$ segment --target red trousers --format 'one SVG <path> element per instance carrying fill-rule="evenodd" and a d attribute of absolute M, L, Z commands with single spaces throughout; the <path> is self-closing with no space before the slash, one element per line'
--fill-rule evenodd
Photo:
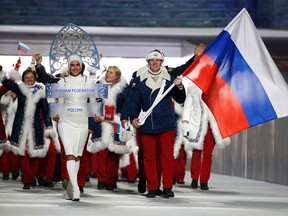
<path fill-rule="evenodd" d="M 14 154 L 14 153 L 10 151 L 4 150 L 1 157 L 1 170 L 4 176 L 5 175 L 9 175 L 10 172 L 14 172 L 19 171 L 20 167 L 20 158 L 19 156 Z"/>
<path fill-rule="evenodd" d="M 45 178 L 47 182 L 53 182 L 54 173 L 56 164 L 57 155 L 57 151 L 53 141 L 52 139 L 49 147 L 48 152 L 46 159 L 47 163 L 46 169 Z"/>
<path fill-rule="evenodd" d="M 81 158 L 80 159 L 80 165 L 77 177 L 79 187 L 84 188 L 86 184 L 86 177 L 89 173 L 89 154 L 90 154 L 86 149 L 86 147 L 84 147 L 84 150 Z M 68 172 L 66 166 L 67 159 L 66 156 L 63 144 L 60 138 L 59 139 L 61 147 L 61 179 L 64 180 L 64 179 L 69 180 L 69 177 Z"/>
<path fill-rule="evenodd" d="M 127 176 L 127 181 L 136 181 L 137 177 L 137 169 L 136 162 L 135 158 L 134 153 L 130 153 L 129 155 L 130 163 L 129 165 L 121 169 L 121 172 Z"/>
<path fill-rule="evenodd" d="M 200 176 L 200 184 L 207 183 L 208 183 L 210 177 L 212 162 L 212 154 L 215 144 L 214 138 L 211 129 L 209 125 L 208 129 L 204 142 L 203 146 L 203 150 L 201 150 L 193 149 L 193 152 L 191 162 L 190 170 L 191 174 L 191 178 L 197 180 Z M 203 159 L 202 157 L 203 154 Z"/>
<path fill-rule="evenodd" d="M 108 149 L 105 149 L 96 153 L 97 154 L 96 158 L 97 162 L 97 172 L 98 182 L 102 182 L 105 183 L 106 177 L 107 173 L 106 175 L 107 167 L 107 159 Z"/>
<path fill-rule="evenodd" d="M 184 182 L 185 175 L 186 169 L 186 160 L 187 158 L 186 153 L 184 147 L 184 145 L 181 145 L 181 146 L 178 157 L 175 161 L 174 173 L 174 177 L 177 182 Z"/>
<path fill-rule="evenodd" d="M 142 141 L 141 134 L 139 131 L 139 129 L 136 129 L 136 140 L 138 147 L 138 176 L 139 180 L 144 181 L 146 181 L 146 178 L 144 166 L 144 157 Z"/>
<path fill-rule="evenodd" d="M 40 158 L 33 158 L 29 157 L 28 153 L 26 151 L 25 156 L 20 156 L 22 174 L 22 179 L 21 179 L 23 184 L 32 184 L 32 181 L 36 176 L 39 170 L 40 166 Z"/>
<path fill-rule="evenodd" d="M 80 159 L 80 165 L 78 175 L 78 183 L 79 187 L 80 187 L 84 188 L 86 184 L 86 178 L 89 174 L 90 170 L 89 165 L 89 160 L 90 154 L 86 149 L 86 145 L 85 147 L 82 156 Z"/>
<path fill-rule="evenodd" d="M 47 154 L 48 155 L 44 158 L 39 158 L 40 168 L 36 175 L 37 178 L 45 178 L 47 182 L 53 182 L 54 173 L 56 162 L 57 155 L 57 151 L 55 147 L 54 142 L 55 141 L 51 140 L 50 145 Z"/>
<path fill-rule="evenodd" d="M 119 168 L 120 154 L 117 154 L 108 150 L 107 157 L 107 164 L 106 177 L 105 184 L 108 185 L 115 185 L 117 183 L 118 179 L 118 172 Z"/>
<path fill-rule="evenodd" d="M 97 163 L 97 153 L 91 153 L 90 156 L 90 173 L 92 173 L 96 175 L 97 175 L 97 168 L 98 170 Z"/>
<path fill-rule="evenodd" d="M 176 131 L 168 131 L 163 133 L 155 135 L 147 134 L 141 134 L 142 139 L 142 143 L 144 156 L 144 164 L 145 172 L 147 180 L 147 187 L 148 191 L 151 190 L 157 190 L 159 187 L 159 180 L 160 182 L 159 176 L 162 176 L 163 189 L 172 189 L 173 185 L 174 160 L 173 153 L 175 137 Z M 161 156 L 157 156 L 158 153 Z M 159 163 L 161 170 L 159 169 Z"/>

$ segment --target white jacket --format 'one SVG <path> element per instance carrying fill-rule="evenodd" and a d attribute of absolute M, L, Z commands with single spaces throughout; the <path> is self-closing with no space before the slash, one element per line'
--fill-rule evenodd
<path fill-rule="evenodd" d="M 183 124 L 182 125 L 182 132 L 186 138 L 184 139 L 185 145 L 185 149 L 188 150 L 197 149 L 202 150 L 204 141 L 207 133 L 208 127 L 209 122 L 215 141 L 216 147 L 222 148 L 230 144 L 232 139 L 228 138 L 223 139 L 221 135 L 216 121 L 213 115 L 210 110 L 201 98 L 202 92 L 200 88 L 191 82 L 187 88 L 187 94 L 186 99 L 184 105 L 182 119 Z"/>

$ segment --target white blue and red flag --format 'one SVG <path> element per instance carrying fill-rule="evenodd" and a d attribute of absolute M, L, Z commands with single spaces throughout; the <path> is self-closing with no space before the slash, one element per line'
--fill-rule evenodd
<path fill-rule="evenodd" d="M 30 51 L 30 47 L 27 45 L 21 42 L 19 42 L 18 45 L 18 51 L 23 53 L 28 54 Z"/>
<path fill-rule="evenodd" d="M 287 84 L 274 62 L 257 31 L 245 7 L 226 27 L 194 62 L 184 71 L 183 75 L 190 79 L 204 91 L 203 99 L 213 114 L 218 124 L 222 137 L 225 138 L 253 126 L 275 119 L 288 116 L 288 89 Z"/>

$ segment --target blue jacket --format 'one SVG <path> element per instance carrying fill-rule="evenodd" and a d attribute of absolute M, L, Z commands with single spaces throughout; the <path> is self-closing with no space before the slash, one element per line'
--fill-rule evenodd
<path fill-rule="evenodd" d="M 127 89 L 124 104 L 121 113 L 121 120 L 132 120 L 140 114 L 141 108 L 140 106 L 132 105 L 132 101 L 133 99 L 130 94 L 132 88 L 136 85 L 135 80 L 137 80 L 136 72 L 134 72 L 130 83 Z M 150 125 L 148 125 L 149 118 L 147 119 L 144 125 L 140 128 L 141 132 L 148 133 L 161 133 L 168 130 L 172 129 L 176 129 L 176 122 L 175 117 L 171 119 L 167 118 L 171 121 L 167 122 L 163 119 L 159 121 L 166 125 L 162 126 L 158 125 L 157 121 L 159 120 L 154 119 L 155 123 L 150 121 Z M 178 97 L 174 95 L 177 90 L 173 89 L 169 94 L 170 97 L 166 96 L 161 103 L 157 105 L 158 108 L 153 111 L 152 116 L 154 112 L 158 112 L 158 109 L 164 116 L 164 112 L 168 109 L 167 116 L 170 111 L 170 117 L 175 115 L 173 105 L 172 105 L 171 96 L 176 98 L 174 98 L 177 102 L 182 103 L 185 101 L 185 96 L 183 100 L 180 95 L 178 95 L 180 98 L 180 102 Z M 173 80 L 176 76 L 180 76 L 184 71 L 196 58 L 192 57 L 184 64 L 178 67 L 174 68 L 170 68 L 166 66 L 166 68 L 171 76 Z M 159 90 L 152 94 L 150 99 L 149 96 L 149 109 L 159 91 Z M 160 106 L 164 106 L 164 109 L 159 108 Z M 148 106 L 147 102 L 146 107 Z M 182 92 L 181 94 L 183 94 L 183 90 Z M 185 94 L 185 89 L 184 92 Z M 137 96 L 132 96 L 135 97 Z M 171 109 L 172 106 L 172 110 Z"/>
<path fill-rule="evenodd" d="M 140 128 L 141 133 L 156 134 L 165 132 L 171 130 L 176 130 L 176 122 L 174 109 L 172 101 L 172 98 L 179 103 L 184 103 L 186 96 L 185 87 L 180 90 L 175 86 L 157 105 L 141 127 Z M 129 99 L 129 103 L 130 119 L 132 120 L 138 117 L 141 110 L 146 111 L 150 108 L 157 96 L 160 90 L 160 88 L 153 91 L 151 88 L 146 85 L 147 78 L 145 79 L 141 76 L 137 76 L 133 81 L 130 91 Z M 173 83 L 175 77 L 167 73 L 170 79 L 165 79 L 166 83 L 164 89 L 164 93 Z"/>
<path fill-rule="evenodd" d="M 50 83 L 59 83 L 57 82 L 61 79 L 52 77 L 46 73 L 45 67 L 41 65 L 40 67 L 36 67 L 36 72 L 38 76 L 37 78 L 37 82 L 40 82 L 45 84 Z"/>

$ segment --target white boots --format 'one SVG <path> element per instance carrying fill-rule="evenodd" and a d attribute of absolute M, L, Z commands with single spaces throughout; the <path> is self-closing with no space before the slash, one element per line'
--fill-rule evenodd
<path fill-rule="evenodd" d="M 80 191 L 78 186 L 77 177 L 78 172 L 79 168 L 79 161 L 77 162 L 74 160 L 68 160 L 66 164 L 68 173 L 70 179 L 66 189 L 66 199 L 70 199 L 74 201 L 79 201 L 80 199 Z"/>

